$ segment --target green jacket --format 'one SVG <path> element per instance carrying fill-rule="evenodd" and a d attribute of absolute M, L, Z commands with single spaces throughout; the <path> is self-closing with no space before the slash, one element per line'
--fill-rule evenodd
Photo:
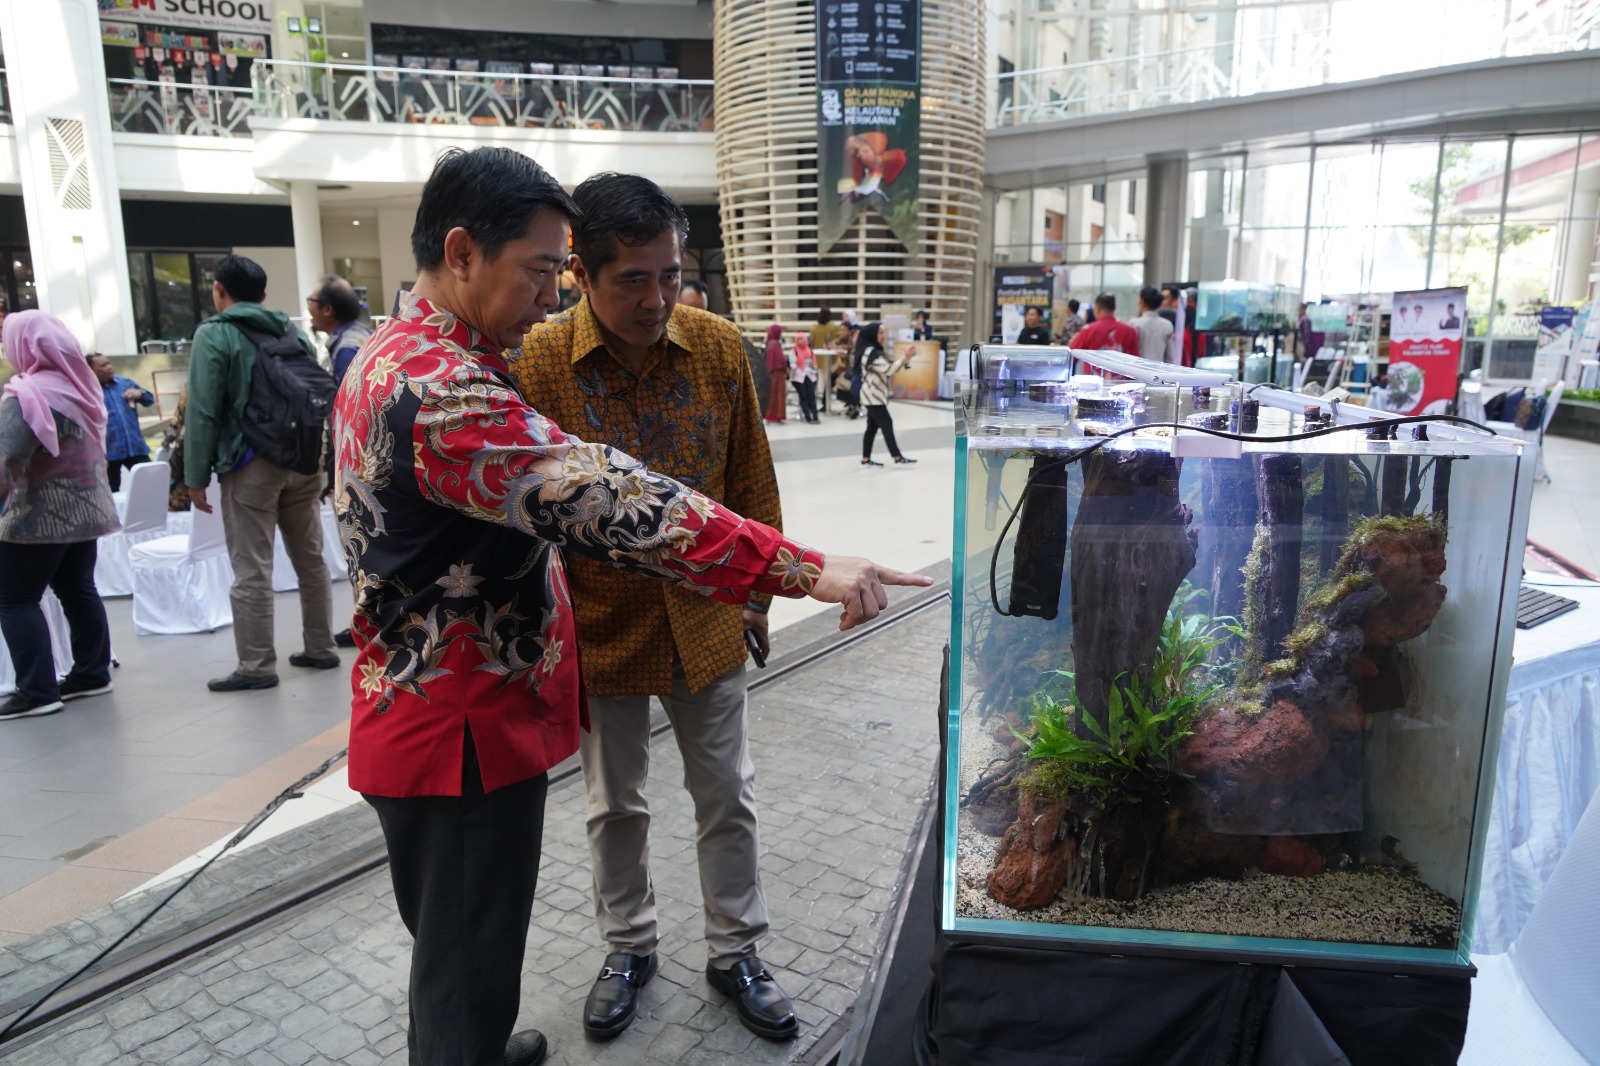
<path fill-rule="evenodd" d="M 184 483 L 194 489 L 207 487 L 214 472 L 221 475 L 236 468 L 247 449 L 241 426 L 241 415 L 249 400 L 257 349 L 233 322 L 273 337 L 282 337 L 293 327 L 286 315 L 254 303 L 238 302 L 202 323 L 195 332 L 188 374 L 186 415 L 183 431 Z M 302 332 L 296 331 L 302 346 L 315 358 L 315 348 Z"/>

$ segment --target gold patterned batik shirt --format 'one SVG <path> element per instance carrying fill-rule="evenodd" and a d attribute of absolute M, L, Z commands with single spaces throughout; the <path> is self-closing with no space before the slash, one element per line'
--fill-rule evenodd
<path fill-rule="evenodd" d="M 747 517 L 781 529 L 778 487 L 744 344 L 735 326 L 715 314 L 678 305 L 665 332 L 637 376 L 609 351 L 586 298 L 568 312 L 535 326 L 510 364 L 512 376 L 529 404 L 578 437 L 614 447 Z M 674 655 L 681 660 L 689 688 L 694 692 L 742 663 L 746 657 L 741 606 L 719 603 L 580 558 L 572 558 L 570 572 L 586 688 L 594 697 L 670 693 Z"/>

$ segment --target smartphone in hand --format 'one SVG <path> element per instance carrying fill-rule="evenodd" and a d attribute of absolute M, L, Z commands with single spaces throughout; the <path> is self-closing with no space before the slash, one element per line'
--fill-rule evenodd
<path fill-rule="evenodd" d="M 754 630 L 747 626 L 744 631 L 744 640 L 758 668 L 764 668 L 766 664 L 766 657 L 761 649 L 759 640 Z"/>

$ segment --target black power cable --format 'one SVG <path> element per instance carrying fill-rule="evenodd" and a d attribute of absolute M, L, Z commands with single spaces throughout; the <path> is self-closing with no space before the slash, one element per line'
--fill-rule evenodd
<path fill-rule="evenodd" d="M 1004 616 L 1017 616 L 1009 609 L 1001 606 L 998 598 L 997 577 L 998 558 L 1006 537 L 1017 518 L 1037 477 L 1060 466 L 1068 466 L 1105 446 L 1115 439 L 1151 429 L 1167 428 L 1175 430 L 1191 431 L 1243 442 L 1272 443 L 1290 443 L 1338 433 L 1358 430 L 1365 431 L 1375 427 L 1391 428 L 1409 424 L 1432 423 L 1453 423 L 1471 427 L 1492 436 L 1499 436 L 1493 429 L 1465 418 L 1445 415 L 1416 415 L 1331 426 L 1302 432 L 1278 435 L 1243 434 L 1177 422 L 1158 422 L 1126 427 L 1097 438 L 1092 445 L 1067 453 L 1059 458 L 1036 464 L 1029 474 L 1016 505 L 1012 508 L 991 553 L 989 576 L 991 602 L 996 612 Z"/>
<path fill-rule="evenodd" d="M 186 889 L 218 859 L 242 842 L 285 802 L 300 797 L 304 789 L 326 773 L 346 756 L 348 749 L 342 749 L 280 793 L 224 844 L 221 849 L 190 874 L 136 923 L 76 971 L 56 985 L 10 1021 L 0 1033 L 0 1043 L 4 1042 L 23 1022 L 66 987 L 72 984 L 121 946 L 167 906 L 178 895 Z"/>

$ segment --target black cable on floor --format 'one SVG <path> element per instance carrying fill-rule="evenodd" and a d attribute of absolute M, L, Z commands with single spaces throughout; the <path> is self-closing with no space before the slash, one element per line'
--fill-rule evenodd
<path fill-rule="evenodd" d="M 221 849 L 185 878 L 164 898 L 135 924 L 76 971 L 52 988 L 14 1018 L 0 1033 L 0 1043 L 4 1042 L 23 1022 L 65 988 L 74 983 L 126 942 L 187 888 L 216 861 L 251 835 L 266 819 L 286 802 L 301 796 L 305 788 L 325 774 L 348 754 L 348 748 L 341 750 L 281 792 L 225 843 Z"/>

